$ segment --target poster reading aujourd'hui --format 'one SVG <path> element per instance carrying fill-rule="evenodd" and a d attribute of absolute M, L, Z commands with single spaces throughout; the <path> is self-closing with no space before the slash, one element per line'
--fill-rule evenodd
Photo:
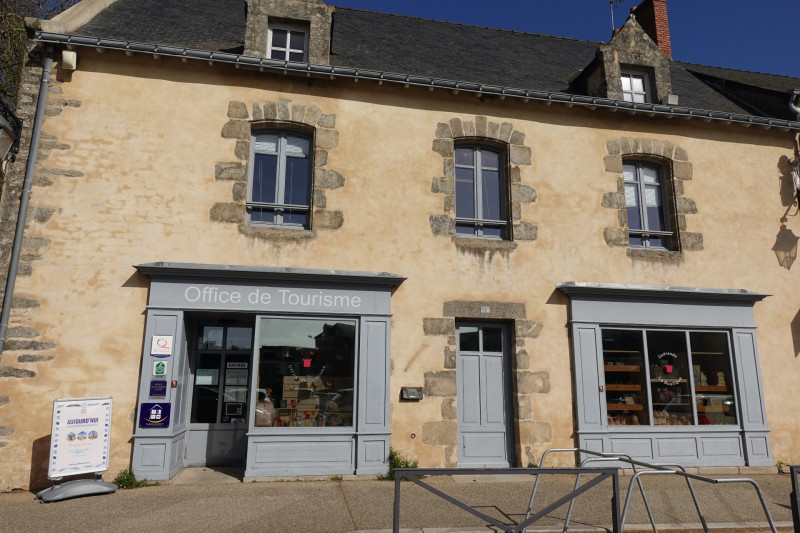
<path fill-rule="evenodd" d="M 112 405 L 112 397 L 103 398 L 59 399 L 54 401 L 48 478 L 54 479 L 72 475 L 103 472 L 108 470 L 108 458 Z"/>

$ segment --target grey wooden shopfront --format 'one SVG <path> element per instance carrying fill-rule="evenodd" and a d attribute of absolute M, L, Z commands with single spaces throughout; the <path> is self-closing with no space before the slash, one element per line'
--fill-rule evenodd
<path fill-rule="evenodd" d="M 240 460 L 247 477 L 295 475 L 370 474 L 386 472 L 389 448 L 390 294 L 405 278 L 385 273 L 166 263 L 138 264 L 138 271 L 151 279 L 145 327 L 132 468 L 137 477 L 155 480 L 169 479 L 186 466 L 223 461 L 227 452 L 233 464 Z M 352 382 L 352 424 L 334 427 L 256 427 L 254 409 L 261 393 L 256 382 L 257 350 L 255 342 L 248 359 L 228 354 L 232 366 L 249 377 L 243 411 L 221 432 L 214 433 L 209 427 L 220 429 L 222 425 L 191 423 L 192 395 L 197 393 L 199 380 L 190 361 L 197 325 L 213 319 L 220 324 L 253 323 L 256 340 L 261 320 L 302 319 L 345 323 L 354 327 L 355 343 Z M 153 403 L 169 411 L 169 419 L 146 427 L 141 420 Z M 153 339 L 171 341 L 171 354 L 153 354 Z M 235 442 L 218 447 L 211 436 L 220 435 Z M 166 392 L 157 390 L 153 397 L 153 381 L 166 381 Z M 157 364 L 165 363 L 166 375 L 155 377 Z"/>

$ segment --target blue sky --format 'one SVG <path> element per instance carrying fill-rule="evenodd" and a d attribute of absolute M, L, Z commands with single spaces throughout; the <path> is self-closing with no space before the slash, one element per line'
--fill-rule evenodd
<path fill-rule="evenodd" d="M 681 61 L 744 70 L 800 77 L 800 2 L 796 0 L 669 0 L 667 4 L 669 16 L 673 58 Z M 611 34 L 611 14 L 609 0 L 328 0 L 328 4 L 418 17 L 595 41 L 609 41 Z M 614 11 L 615 27 L 620 27 L 633 7 L 639 4 L 641 0 L 622 0 Z"/>

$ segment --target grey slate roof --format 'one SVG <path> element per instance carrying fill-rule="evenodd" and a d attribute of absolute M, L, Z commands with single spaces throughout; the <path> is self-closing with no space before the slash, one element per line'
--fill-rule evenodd
<path fill-rule="evenodd" d="M 602 43 L 473 26 L 338 7 L 334 11 L 331 45 L 331 65 L 556 93 L 581 94 L 580 87 L 574 84 L 579 74 L 593 61 L 597 47 Z M 142 43 L 242 54 L 245 29 L 244 0 L 118 0 L 74 33 L 78 35 Z M 671 66 L 673 93 L 677 94 L 683 107 L 796 120 L 788 108 L 787 90 L 800 87 L 800 79 L 675 62 Z"/>

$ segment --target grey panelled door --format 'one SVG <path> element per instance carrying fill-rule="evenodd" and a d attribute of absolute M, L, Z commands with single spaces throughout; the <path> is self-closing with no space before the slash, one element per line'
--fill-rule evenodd
<path fill-rule="evenodd" d="M 512 440 L 509 421 L 508 389 L 509 377 L 507 328 L 500 324 L 459 324 L 457 328 L 457 359 L 456 370 L 458 378 L 458 463 L 463 468 L 498 467 L 509 467 L 513 460 L 510 444 Z"/>

